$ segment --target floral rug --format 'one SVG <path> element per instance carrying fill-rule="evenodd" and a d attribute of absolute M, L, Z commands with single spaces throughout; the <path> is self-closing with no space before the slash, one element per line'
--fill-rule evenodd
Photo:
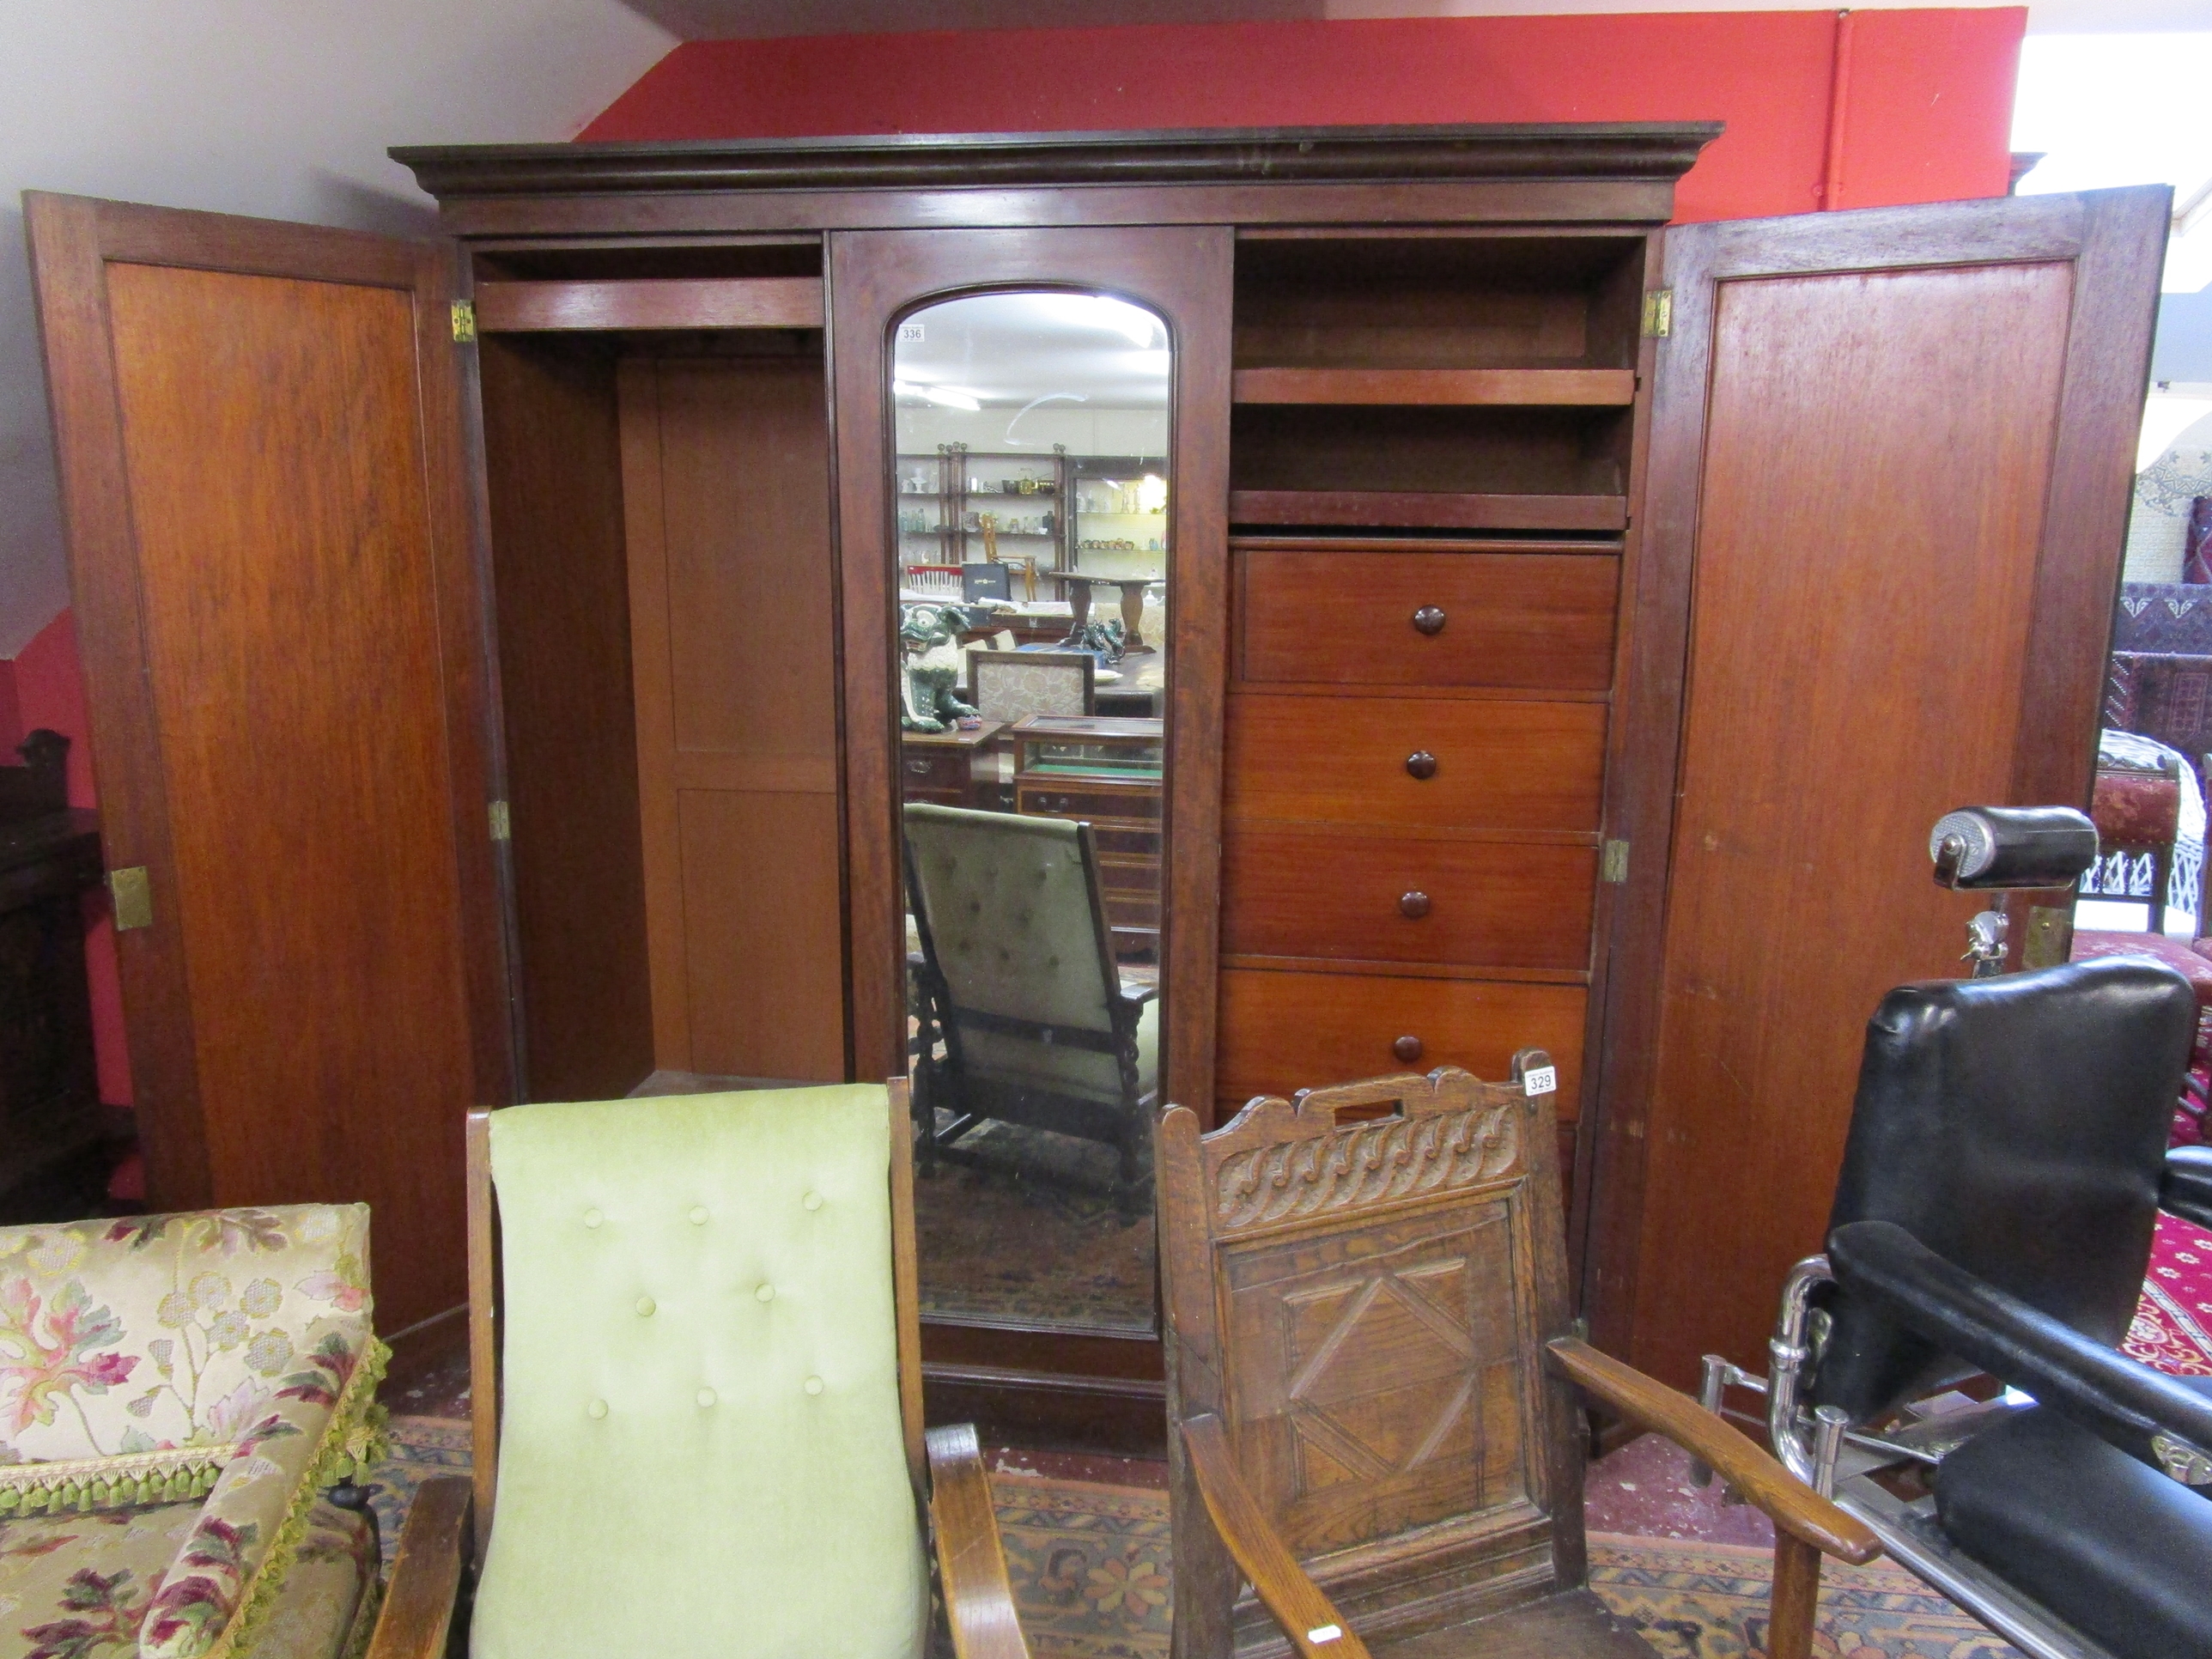
<path fill-rule="evenodd" d="M 382 1552 L 387 1571 L 396 1551 L 403 1522 L 417 1490 L 424 1480 L 443 1474 L 468 1474 L 471 1472 L 471 1425 L 466 1419 L 393 1415 L 389 1421 L 390 1456 L 371 1474 L 372 1501 L 378 1520 Z"/>
<path fill-rule="evenodd" d="M 2171 1374 L 2194 1376 L 2212 1376 L 2212 1231 L 2161 1212 L 2142 1299 L 2122 1351 L 2145 1364 Z"/>
<path fill-rule="evenodd" d="M 1169 1651 L 1171 1575 L 1166 1494 L 1158 1490 L 1100 1486 L 1036 1476 L 995 1475 L 994 1499 L 1024 1631 L 1037 1659 L 1164 1659 Z M 1594 1534 L 1590 1539 L 1591 1583 L 1607 1605 L 1642 1632 L 1662 1659 L 1763 1659 L 1772 1563 L 1769 1551 L 1742 1547 Z M 1905 1571 L 1883 1564 L 1856 1569 L 1831 1563 L 1824 1570 L 1815 1659 L 2020 1659 L 2016 1651 Z"/>

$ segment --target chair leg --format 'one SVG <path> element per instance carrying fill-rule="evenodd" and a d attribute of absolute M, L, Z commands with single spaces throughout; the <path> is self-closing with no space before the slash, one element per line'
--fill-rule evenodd
<path fill-rule="evenodd" d="M 935 1109 L 932 1084 L 932 1066 L 926 1055 L 915 1069 L 910 1109 L 914 1128 L 917 1132 L 919 1174 L 927 1178 L 934 1176 L 938 1161 L 939 1145 L 935 1127 Z"/>
<path fill-rule="evenodd" d="M 1793 1536 L 1778 1532 L 1775 1552 L 1775 1568 L 1767 1645 L 1768 1659 L 1811 1659 L 1821 1562 L 1819 1549 Z"/>

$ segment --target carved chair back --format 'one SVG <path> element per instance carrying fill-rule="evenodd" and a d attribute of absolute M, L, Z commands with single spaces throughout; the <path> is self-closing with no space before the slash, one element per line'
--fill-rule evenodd
<path fill-rule="evenodd" d="M 1176 1529 L 1176 1652 L 1196 1656 L 1280 1647 L 1272 1625 L 1249 1599 L 1231 1615 L 1237 1577 L 1200 1503 L 1179 1425 L 1210 1413 L 1222 1420 L 1238 1472 L 1304 1570 L 1370 1639 L 1462 1623 L 1582 1582 L 1581 1456 L 1571 1395 L 1543 1366 L 1544 1343 L 1569 1330 L 1562 1216 L 1553 1125 L 1555 1069 L 1540 1050 L 1522 1051 L 1509 1084 L 1488 1084 L 1454 1067 L 1256 1100 L 1210 1135 L 1187 1109 L 1165 1112 L 1156 1133 Z"/>

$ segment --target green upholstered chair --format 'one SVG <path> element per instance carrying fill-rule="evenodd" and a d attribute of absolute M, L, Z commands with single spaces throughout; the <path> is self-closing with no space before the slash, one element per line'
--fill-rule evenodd
<path fill-rule="evenodd" d="M 0 1655 L 9 1659 L 338 1659 L 368 1633 L 380 1589 L 377 1533 L 356 1474 L 381 1455 L 374 1392 L 386 1356 L 371 1329 L 368 1207 L 305 1204 L 0 1228 Z"/>
<path fill-rule="evenodd" d="M 937 1030 L 918 1062 L 917 1115 L 925 1170 L 937 1157 L 958 1156 L 958 1140 L 988 1119 L 1020 1124 L 1112 1144 L 1119 1152 L 1117 1195 L 1126 1210 L 1139 1207 L 1139 1159 L 1150 1135 L 1158 1086 L 1158 1022 L 1155 986 L 1125 981 L 1115 958 L 1102 897 L 1094 835 L 1089 823 L 913 803 L 903 807 L 910 904 L 919 933 L 924 1024 Z M 955 1115 L 941 1132 L 935 1115 L 941 1106 Z"/>
<path fill-rule="evenodd" d="M 934 1531 L 942 1592 L 960 1659 L 1025 1659 L 973 1429 L 922 1430 L 907 1091 L 903 1082 L 519 1107 L 471 1114 L 469 1146 L 474 1482 L 428 1482 L 406 1523 L 373 1656 L 426 1659 L 442 1653 L 470 1571 L 476 1579 L 467 1647 L 477 1659 L 730 1655 L 730 1659 L 921 1659 L 932 1617 L 927 1531 Z"/>

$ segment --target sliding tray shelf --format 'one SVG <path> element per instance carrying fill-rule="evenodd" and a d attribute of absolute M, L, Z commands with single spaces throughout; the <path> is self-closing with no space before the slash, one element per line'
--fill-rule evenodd
<path fill-rule="evenodd" d="M 1627 499 L 1621 495 L 1233 489 L 1230 496 L 1230 520 L 1239 525 L 1292 526 L 1619 532 L 1627 526 Z"/>
<path fill-rule="evenodd" d="M 1538 406 L 1620 408 L 1634 403 L 1637 376 L 1632 370 L 1615 368 L 1470 368 L 1266 367 L 1239 368 L 1233 374 L 1232 397 L 1239 404 Z"/>

